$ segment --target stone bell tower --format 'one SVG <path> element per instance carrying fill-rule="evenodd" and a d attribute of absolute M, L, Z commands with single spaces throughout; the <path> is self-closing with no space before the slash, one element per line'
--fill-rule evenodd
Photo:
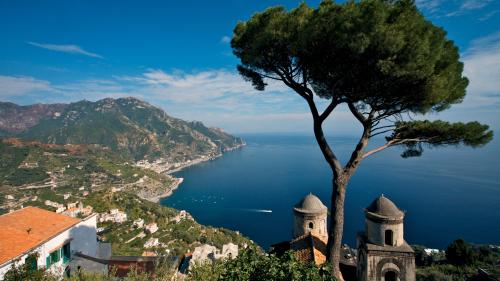
<path fill-rule="evenodd" d="M 309 233 L 319 238 L 323 238 L 326 242 L 328 236 L 327 227 L 327 208 L 321 201 L 318 197 L 312 194 L 309 194 L 302 199 L 299 203 L 295 205 L 293 209 L 294 215 L 293 238 L 296 238 Z"/>
<path fill-rule="evenodd" d="M 363 281 L 415 281 L 416 277 L 414 252 L 404 239 L 403 221 L 405 213 L 399 210 L 396 205 L 390 200 L 382 195 L 372 202 L 365 210 L 365 232 L 358 235 L 358 261 L 357 270 L 358 280 Z"/>

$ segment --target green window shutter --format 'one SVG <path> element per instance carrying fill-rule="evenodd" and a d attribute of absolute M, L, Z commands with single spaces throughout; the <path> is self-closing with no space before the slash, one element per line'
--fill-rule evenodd
<path fill-rule="evenodd" d="M 46 268 L 49 268 L 51 265 L 51 255 L 48 255 L 46 258 Z"/>
<path fill-rule="evenodd" d="M 52 263 L 57 263 L 60 259 L 60 249 L 53 251 L 50 255 L 51 263 L 54 264 Z"/>
<path fill-rule="evenodd" d="M 60 249 L 59 249 L 54 252 L 56 257 L 56 262 L 60 261 Z"/>
<path fill-rule="evenodd" d="M 33 271 L 37 269 L 37 258 L 35 256 L 29 255 L 25 260 L 25 264 L 29 266 L 28 267 L 29 271 Z"/>
<path fill-rule="evenodd" d="M 70 247 L 70 243 L 66 244 L 62 247 L 62 252 L 63 260 L 65 263 L 69 261 L 71 257 Z"/>

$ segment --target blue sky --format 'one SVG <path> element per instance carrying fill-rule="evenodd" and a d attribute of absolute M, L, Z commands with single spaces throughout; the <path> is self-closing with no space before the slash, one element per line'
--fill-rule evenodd
<path fill-rule="evenodd" d="M 283 86 L 272 84 L 265 93 L 256 92 L 238 76 L 235 70 L 238 60 L 233 56 L 228 42 L 235 24 L 270 6 L 283 5 L 292 9 L 302 1 L 247 1 L 243 0 L 219 1 L 17 1 L 0 1 L 0 100 L 24 104 L 78 101 L 82 99 L 95 100 L 107 97 L 135 96 L 163 108 L 171 115 L 189 120 L 200 120 L 211 126 L 218 126 L 235 133 L 261 132 L 311 132 L 311 122 L 307 108 L 303 101 Z M 477 120 L 490 124 L 496 131 L 500 126 L 500 15 L 500 0 L 417 0 L 417 4 L 426 16 L 436 24 L 445 28 L 459 47 L 466 67 L 465 71 L 471 82 L 466 100 L 447 112 L 429 117 L 464 121 Z M 344 134 L 356 133 L 357 126 L 345 109 L 340 108 L 326 125 L 332 131 Z M 319 1 L 305 1 L 313 7 Z"/>

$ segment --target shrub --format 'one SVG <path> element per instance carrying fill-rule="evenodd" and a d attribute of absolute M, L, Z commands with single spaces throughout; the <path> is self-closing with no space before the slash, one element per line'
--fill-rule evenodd
<path fill-rule="evenodd" d="M 448 246 L 446 250 L 446 257 L 448 261 L 452 264 L 459 266 L 469 265 L 473 264 L 476 260 L 477 256 L 474 250 L 471 245 L 466 242 L 462 239 L 457 239 Z"/>
<path fill-rule="evenodd" d="M 274 280 L 278 281 L 305 280 L 319 281 L 334 280 L 331 270 L 328 266 L 324 267 L 318 267 L 311 263 L 305 263 L 297 260 L 293 252 L 289 252 L 281 257 L 273 255 L 261 255 L 258 250 L 250 248 L 241 252 L 239 256 L 232 260 L 224 260 L 197 266 L 192 269 L 189 274 L 189 280 L 216 280 L 233 281 L 231 280 L 246 281 Z"/>

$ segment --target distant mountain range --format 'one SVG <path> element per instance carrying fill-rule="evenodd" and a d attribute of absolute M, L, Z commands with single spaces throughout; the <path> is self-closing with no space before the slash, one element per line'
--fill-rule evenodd
<path fill-rule="evenodd" d="M 12 103 L 0 102 L 0 137 L 15 137 L 27 140 L 36 140 L 44 143 L 57 144 L 99 144 L 134 160 L 164 158 L 174 161 L 182 161 L 192 159 L 202 155 L 215 155 L 221 152 L 242 145 L 244 140 L 226 133 L 221 129 L 205 127 L 202 122 L 189 122 L 169 116 L 163 110 L 138 99 L 129 97 L 116 99 L 108 98 L 94 102 L 88 101 L 83 101 L 67 104 L 38 104 L 26 106 L 20 106 Z"/>

